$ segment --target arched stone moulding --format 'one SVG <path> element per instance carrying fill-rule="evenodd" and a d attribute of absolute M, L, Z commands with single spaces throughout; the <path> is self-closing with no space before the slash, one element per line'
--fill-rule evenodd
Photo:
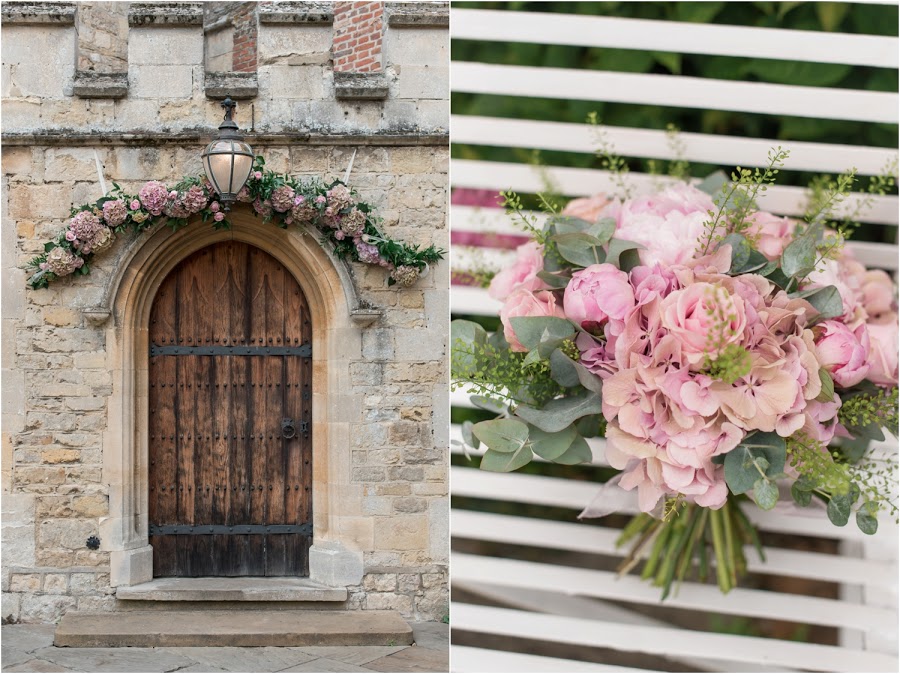
<path fill-rule="evenodd" d="M 232 240 L 248 243 L 272 255 L 295 276 L 307 297 L 313 321 L 313 545 L 310 551 L 310 579 L 335 587 L 360 584 L 363 573 L 363 554 L 339 538 L 341 516 L 359 516 L 360 486 L 350 483 L 349 432 L 348 411 L 339 414 L 341 393 L 349 389 L 349 362 L 361 358 L 361 327 L 380 317 L 379 311 L 360 307 L 353 281 L 346 266 L 321 248 L 316 236 L 263 223 L 242 206 L 231 213 L 232 229 L 219 230 L 194 224 L 176 232 L 163 228 L 135 241 L 110 280 L 105 295 L 105 304 L 85 312 L 98 325 L 106 324 L 107 366 L 113 376 L 113 392 L 109 400 L 109 423 L 104 435 L 103 479 L 109 488 L 110 512 L 100 523 L 101 548 L 111 552 L 111 585 L 132 585 L 152 580 L 152 551 L 148 536 L 148 402 L 148 322 L 153 299 L 162 281 L 181 260 L 202 248 L 218 242 Z"/>

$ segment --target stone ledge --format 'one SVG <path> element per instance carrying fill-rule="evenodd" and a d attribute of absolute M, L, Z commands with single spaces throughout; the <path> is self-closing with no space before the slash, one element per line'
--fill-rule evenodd
<path fill-rule="evenodd" d="M 183 146 L 188 143 L 198 143 L 205 144 L 209 142 L 210 128 L 205 127 L 192 130 L 170 132 L 122 131 L 86 131 L 75 129 L 59 129 L 40 132 L 10 132 L 0 134 L 0 140 L 11 146 L 27 146 L 31 145 L 79 147 L 84 146 L 144 146 L 148 147 Z M 411 130 L 407 133 L 393 131 L 345 134 L 312 132 L 299 129 L 288 129 L 280 132 L 260 133 L 244 130 L 243 134 L 247 143 L 274 146 L 294 146 L 301 144 L 308 146 L 377 146 L 383 147 L 404 146 L 448 146 L 449 138 L 447 131 L 425 131 Z M 97 308 L 104 311 L 109 309 Z"/>
<path fill-rule="evenodd" d="M 254 99 L 258 93 L 258 79 L 256 73 L 216 72 L 205 72 L 204 89 L 207 98 L 220 99 L 228 96 L 236 100 Z"/>
<path fill-rule="evenodd" d="M 386 75 L 382 73 L 368 73 L 334 72 L 334 84 L 335 98 L 341 100 L 382 100 L 388 98 L 389 90 Z"/>
<path fill-rule="evenodd" d="M 102 73 L 87 71 L 77 71 L 75 75 L 73 90 L 74 95 L 83 98 L 99 98 L 114 99 L 126 97 L 128 92 L 128 73 Z"/>
<path fill-rule="evenodd" d="M 445 28 L 449 26 L 449 4 L 445 2 L 399 2 L 386 5 L 388 26 L 395 27 Z"/>
<path fill-rule="evenodd" d="M 129 26 L 133 27 L 164 26 L 203 26 L 203 5 L 199 2 L 151 2 L 149 3 L 132 3 L 129 8 L 128 15 Z"/>
<path fill-rule="evenodd" d="M 329 587 L 305 578 L 246 578 L 211 577 L 207 578 L 156 578 L 152 581 L 132 586 L 119 586 L 116 591 L 116 599 L 135 601 L 206 601 L 301 602 L 345 602 L 348 594 L 346 589 Z"/>
<path fill-rule="evenodd" d="M 276 3 L 266 4 L 260 3 L 258 10 L 259 22 L 265 24 L 332 24 L 334 15 L 332 2 L 310 1 L 285 1 Z"/>
<path fill-rule="evenodd" d="M 4 2 L 0 14 L 3 23 L 9 25 L 34 25 L 39 24 L 74 25 L 76 8 L 74 2 Z"/>

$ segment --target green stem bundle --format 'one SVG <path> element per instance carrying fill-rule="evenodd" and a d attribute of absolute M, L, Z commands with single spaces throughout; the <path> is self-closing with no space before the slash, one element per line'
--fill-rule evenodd
<path fill-rule="evenodd" d="M 630 551 L 618 568 L 620 575 L 624 575 L 639 564 L 645 550 L 650 549 L 641 572 L 641 578 L 662 589 L 662 600 L 666 599 L 672 592 L 672 585 L 676 584 L 676 592 L 685 578 L 693 576 L 705 583 L 710 570 L 710 551 L 714 559 L 717 583 L 722 593 L 727 593 L 737 585 L 747 568 L 744 545 L 754 545 L 761 559 L 765 559 L 756 529 L 742 511 L 736 497 L 729 497 L 722 509 L 715 510 L 691 504 L 672 511 L 666 519 L 660 520 L 644 513 L 637 515 L 626 526 L 617 542 L 619 546 L 635 540 Z"/>

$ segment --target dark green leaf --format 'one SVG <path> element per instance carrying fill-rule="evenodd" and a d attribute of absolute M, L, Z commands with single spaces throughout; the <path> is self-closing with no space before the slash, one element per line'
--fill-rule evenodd
<path fill-rule="evenodd" d="M 867 501 L 860 507 L 856 513 L 856 520 L 858 528 L 864 533 L 870 535 L 874 535 L 877 531 L 878 525 L 878 521 L 876 517 L 878 507 L 876 503 L 872 501 Z"/>
<path fill-rule="evenodd" d="M 634 250 L 635 252 L 639 249 L 644 249 L 643 245 L 630 241 L 622 239 L 618 239 L 612 238 L 609 243 L 606 254 L 606 262 L 615 266 L 621 268 L 620 259 L 623 253 Z"/>
<path fill-rule="evenodd" d="M 490 449 L 504 453 L 514 452 L 520 449 L 528 440 L 529 430 L 527 425 L 515 419 L 498 419 L 494 420 L 483 421 L 473 425 L 472 431 L 476 437 L 487 445 Z"/>
<path fill-rule="evenodd" d="M 826 512 L 830 521 L 835 525 L 841 527 L 846 525 L 849 519 L 852 503 L 849 495 L 835 495 L 828 501 Z"/>
<path fill-rule="evenodd" d="M 553 432 L 560 431 L 580 418 L 590 414 L 598 414 L 602 412 L 601 397 L 592 391 L 584 395 L 573 396 L 551 400 L 541 410 L 522 405 L 516 409 L 516 415 L 528 422 L 547 432 Z"/>
<path fill-rule="evenodd" d="M 530 448 L 524 446 L 514 452 L 506 453 L 498 452 L 490 449 L 483 455 L 480 466 L 481 469 L 494 472 L 508 472 L 516 470 L 528 464 L 533 458 L 533 454 Z"/>
<path fill-rule="evenodd" d="M 805 507 L 810 504 L 812 497 L 812 492 L 804 490 L 799 486 L 799 482 L 794 482 L 791 486 L 791 495 L 794 501 L 800 506 Z"/>

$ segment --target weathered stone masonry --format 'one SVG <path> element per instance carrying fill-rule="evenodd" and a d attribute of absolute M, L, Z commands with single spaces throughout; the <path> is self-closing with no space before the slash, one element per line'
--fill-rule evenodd
<path fill-rule="evenodd" d="M 447 24 L 445 4 L 385 3 L 381 24 L 381 68 L 334 80 L 335 6 L 330 3 L 268 3 L 233 3 L 217 16 L 206 16 L 200 3 L 130 3 L 5 3 L 3 7 L 2 300 L 3 415 L 2 419 L 3 621 L 54 621 L 68 609 L 126 610 L 115 598 L 115 585 L 142 575 L 140 550 L 114 540 L 124 481 L 132 479 L 117 461 L 128 449 L 115 439 L 123 422 L 122 360 L 121 317 L 106 298 L 123 268 L 136 264 L 146 250 L 184 249 L 194 236 L 212 236 L 200 222 L 179 233 L 154 232 L 144 241 L 123 237 L 97 263 L 91 276 L 63 280 L 47 290 L 25 290 L 25 263 L 64 225 L 70 206 L 100 197 L 95 156 L 103 163 L 105 176 L 134 192 L 149 178 L 170 182 L 200 170 L 200 152 L 222 117 L 217 99 L 234 87 L 242 98 L 237 120 L 270 169 L 327 178 L 342 177 L 355 150 L 350 184 L 384 217 L 384 230 L 400 239 L 447 248 Z M 336 270 L 312 238 L 244 217 L 234 235 L 295 252 L 332 285 L 333 311 L 343 321 L 328 327 L 329 360 L 321 363 L 322 395 L 314 410 L 328 446 L 327 473 L 321 476 L 324 505 L 316 505 L 315 535 L 339 563 L 327 571 L 349 590 L 349 608 L 396 608 L 409 618 L 438 619 L 447 611 L 447 267 L 442 263 L 416 286 L 403 292 L 386 287 L 383 270 L 356 265 Z M 236 55 L 229 64 L 210 50 L 211 34 L 230 32 Z M 97 552 L 85 546 L 92 534 L 102 538 Z M 241 37 L 255 34 L 253 59 Z"/>

